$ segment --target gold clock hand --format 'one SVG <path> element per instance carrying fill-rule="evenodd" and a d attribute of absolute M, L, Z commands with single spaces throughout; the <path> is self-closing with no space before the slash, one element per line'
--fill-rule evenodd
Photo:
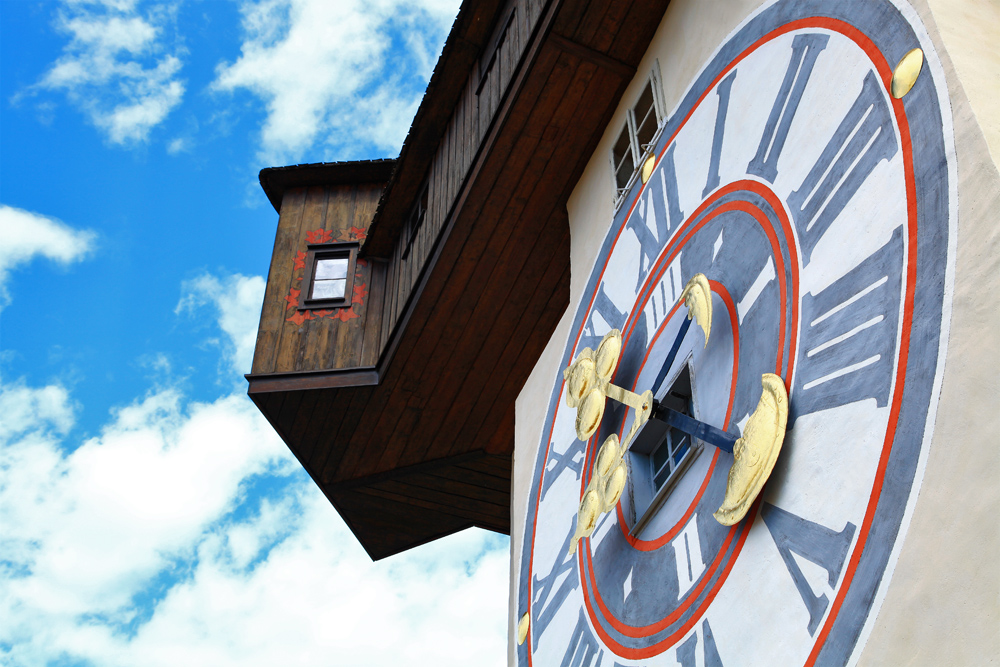
<path fill-rule="evenodd" d="M 705 335 L 705 345 L 707 346 L 712 324 L 712 299 L 710 285 L 706 276 L 702 272 L 693 276 L 685 286 L 680 297 L 686 304 L 689 310 L 688 319 L 694 318 L 704 331 Z"/>
<path fill-rule="evenodd" d="M 704 274 L 698 273 L 689 280 L 682 292 L 680 299 L 684 301 L 688 309 L 688 316 L 683 322 L 668 353 L 666 358 L 651 386 L 654 395 L 658 393 L 660 386 L 673 363 L 679 350 L 682 341 L 689 330 L 692 319 L 698 322 L 702 327 L 705 333 L 705 346 L 707 347 L 711 328 L 712 312 L 712 302 L 709 282 Z"/>
<path fill-rule="evenodd" d="M 652 392 L 648 390 L 640 395 L 612 384 L 609 380 L 618 362 L 621 348 L 621 332 L 614 328 L 605 335 L 596 353 L 586 347 L 563 374 L 567 382 L 567 404 L 577 409 L 576 424 L 576 436 L 585 442 L 596 432 L 603 416 L 606 397 L 633 408 L 636 414 L 623 445 L 619 443 L 617 435 L 613 434 L 606 439 L 599 451 L 594 473 L 583 495 L 578 510 L 576 530 L 570 542 L 569 553 L 574 553 L 579 539 L 591 535 L 601 514 L 615 507 L 625 486 L 626 476 L 624 455 L 639 429 L 649 417 L 653 406 Z"/>
<path fill-rule="evenodd" d="M 734 461 L 728 476 L 726 492 L 722 506 L 713 515 L 722 525 L 733 525 L 743 518 L 771 473 L 784 440 L 788 411 L 787 391 L 781 378 L 775 374 L 767 373 L 762 376 L 763 393 L 757 407 L 747 422 L 743 435 L 733 447 Z"/>

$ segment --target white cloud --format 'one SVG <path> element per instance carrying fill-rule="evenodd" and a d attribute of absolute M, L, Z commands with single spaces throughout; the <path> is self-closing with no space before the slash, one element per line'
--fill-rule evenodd
<path fill-rule="evenodd" d="M 70 430 L 75 420 L 74 413 L 67 390 L 60 385 L 52 385 L 39 389 L 32 389 L 21 383 L 0 389 L 0 415 L 4 416 L 0 424 L 0 440 L 6 440 L 29 431 L 43 432 L 50 431 L 63 435 Z"/>
<path fill-rule="evenodd" d="M 61 657 L 102 665 L 323 665 L 335 654 L 342 665 L 504 665 L 507 576 L 506 542 L 481 531 L 468 531 L 373 564 L 339 517 L 244 396 L 227 396 L 209 404 L 188 403 L 168 389 L 119 410 L 101 433 L 73 450 L 44 424 L 0 445 L 0 617 L 7 619 L 0 627 L 1 663 L 16 665 L 46 664 Z M 252 492 L 254 482 L 282 487 L 274 499 Z M 21 389 L 21 398 L 2 398 L 4 407 L 17 400 L 43 401 Z"/>
<path fill-rule="evenodd" d="M 244 394 L 234 393 L 208 403 L 190 402 L 175 389 L 160 389 L 114 411 L 99 435 L 81 442 L 73 439 L 74 406 L 70 394 L 59 384 L 35 388 L 20 382 L 0 389 L 0 572 L 0 663 L 14 667 L 45 664 L 92 664 L 104 666 L 349 665 L 505 665 L 508 540 L 480 531 L 466 531 L 374 564 L 349 530 Z M 234 360 L 247 352 L 250 312 L 259 308 L 262 279 L 240 276 L 221 279 L 206 275 L 189 283 L 178 310 L 213 304 Z"/>
<path fill-rule="evenodd" d="M 36 88 L 63 91 L 73 103 L 83 110 L 112 143 L 129 144 L 144 141 L 155 126 L 159 125 L 180 102 L 185 92 L 185 82 L 178 77 L 182 65 L 179 47 L 168 53 L 163 33 L 174 9 L 166 5 L 151 5 L 140 15 L 134 1 L 87 2 L 65 0 L 56 20 L 57 29 L 71 38 L 62 54 L 38 83 Z"/>
<path fill-rule="evenodd" d="M 86 230 L 75 230 L 59 220 L 28 211 L 0 204 L 0 305 L 8 302 L 6 284 L 10 271 L 19 265 L 28 262 L 37 256 L 42 256 L 65 265 L 81 259 L 93 248 L 95 236 L 94 232 Z"/>
<path fill-rule="evenodd" d="M 169 142 L 167 148 L 168 155 L 176 155 L 185 152 L 190 151 L 191 147 L 191 140 L 185 137 L 177 137 Z"/>
<path fill-rule="evenodd" d="M 177 391 L 165 389 L 119 410 L 101 434 L 75 447 L 40 429 L 20 428 L 21 436 L 7 439 L 0 451 L 0 522 L 5 526 L 0 543 L 6 564 L 0 595 L 0 617 L 20 620 L 0 630 L 0 644 L 27 642 L 21 649 L 30 653 L 50 649 L 70 650 L 68 643 L 94 630 L 92 624 L 81 623 L 82 616 L 103 616 L 109 626 L 129 622 L 136 612 L 131 601 L 158 574 L 193 548 L 205 530 L 234 508 L 248 479 L 261 474 L 289 474 L 294 468 L 278 438 L 245 397 L 229 396 L 210 404 L 185 404 Z M 54 391 L 51 386 L 32 391 L 21 387 L 13 397 L 3 388 L 3 404 L 38 403 Z"/>
<path fill-rule="evenodd" d="M 189 312 L 201 307 L 210 306 L 216 308 L 218 325 L 227 336 L 224 346 L 224 359 L 228 367 L 225 371 L 241 374 L 250 372 L 266 281 L 260 276 L 233 275 L 222 279 L 206 273 L 190 281 L 186 281 L 182 287 L 183 295 L 176 308 L 174 313 Z"/>
<path fill-rule="evenodd" d="M 267 103 L 267 117 L 261 129 L 260 158 L 269 164 L 297 161 L 318 143 L 323 153 L 333 153 L 333 160 L 353 157 L 376 150 L 390 155 L 398 151 L 419 102 L 445 36 L 459 6 L 455 0 L 426 0 L 417 3 L 401 0 L 263 0 L 245 1 L 242 7 L 244 38 L 240 57 L 233 63 L 220 63 L 213 89 L 220 91 L 248 90 Z"/>

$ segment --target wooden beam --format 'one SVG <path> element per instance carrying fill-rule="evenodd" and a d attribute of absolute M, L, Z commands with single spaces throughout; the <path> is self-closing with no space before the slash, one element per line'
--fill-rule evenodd
<path fill-rule="evenodd" d="M 601 52 L 586 46 L 554 32 L 551 32 L 548 38 L 552 45 L 566 53 L 580 58 L 616 74 L 622 79 L 631 80 L 637 72 L 636 68 L 613 58 Z"/>
<path fill-rule="evenodd" d="M 248 394 L 252 394 L 346 387 L 372 386 L 379 384 L 379 373 L 375 367 L 363 367 L 330 370 L 261 374 L 246 374 L 245 377 L 249 383 Z"/>
<path fill-rule="evenodd" d="M 444 467 L 470 463 L 486 456 L 484 451 L 480 450 L 446 457 L 409 466 L 400 467 L 384 472 L 335 483 L 330 483 L 326 485 L 332 492 L 339 493 L 339 492 L 389 481 L 395 481 L 416 474 L 426 474 Z"/>

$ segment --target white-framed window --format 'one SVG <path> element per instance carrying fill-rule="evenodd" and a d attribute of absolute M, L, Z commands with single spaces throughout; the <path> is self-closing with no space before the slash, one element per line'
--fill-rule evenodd
<path fill-rule="evenodd" d="M 615 188 L 615 206 L 620 203 L 623 195 L 630 187 L 653 148 L 659 136 L 665 115 L 658 61 L 654 66 L 638 96 L 626 114 L 626 119 L 611 150 L 612 176 Z"/>

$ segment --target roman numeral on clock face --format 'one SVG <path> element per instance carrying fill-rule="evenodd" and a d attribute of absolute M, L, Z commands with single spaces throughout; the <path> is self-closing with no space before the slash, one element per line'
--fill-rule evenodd
<path fill-rule="evenodd" d="M 889 241 L 857 266 L 816 295 L 806 294 L 802 301 L 802 339 L 793 390 L 790 396 L 789 427 L 801 415 L 869 398 L 875 398 L 879 407 L 887 405 L 892 383 L 902 284 L 903 239 L 901 226 L 894 230 Z"/>
<path fill-rule="evenodd" d="M 602 280 L 594 301 L 593 310 L 589 315 L 578 345 L 578 349 L 589 347 L 596 350 L 603 336 L 608 330 L 616 328 L 621 329 L 625 321 L 627 312 L 619 309 L 607 293 L 605 289 L 605 284 Z"/>
<path fill-rule="evenodd" d="M 703 659 L 702 664 L 706 667 L 723 667 L 723 666 L 708 619 L 701 622 L 700 630 Z M 697 667 L 696 653 L 699 642 L 699 632 L 696 631 L 683 643 L 676 648 L 676 660 L 683 667 Z"/>
<path fill-rule="evenodd" d="M 549 451 L 550 455 L 546 465 L 541 493 L 541 500 L 544 500 L 553 483 L 559 478 L 562 473 L 568 469 L 575 473 L 575 479 L 579 479 L 583 465 L 584 443 L 577 439 L 573 439 L 563 454 L 555 450 L 555 441 L 550 446 Z"/>
<path fill-rule="evenodd" d="M 635 291 L 638 292 L 647 275 L 652 264 L 656 259 L 667 240 L 672 225 L 675 229 L 684 218 L 679 206 L 677 180 L 674 162 L 675 143 L 667 151 L 661 159 L 658 169 L 660 188 L 648 187 L 633 213 L 626 223 L 626 227 L 634 233 L 640 245 L 641 254 L 637 263 L 638 273 Z"/>
<path fill-rule="evenodd" d="M 569 644 L 559 667 L 597 667 L 602 661 L 603 653 L 596 639 L 591 632 L 584 616 L 584 611 L 580 609 L 577 623 L 571 636 Z"/>
<path fill-rule="evenodd" d="M 569 528 L 562 546 L 557 552 L 555 564 L 549 573 L 540 579 L 536 576 L 533 577 L 532 589 L 534 596 L 532 601 L 531 622 L 530 626 L 532 634 L 536 639 L 542 635 L 566 598 L 579 584 L 579 577 L 577 573 L 577 558 L 568 553 L 570 541 L 576 529 L 576 515 L 569 517 Z"/>
<path fill-rule="evenodd" d="M 671 543 L 674 552 L 678 575 L 678 598 L 683 597 L 697 581 L 706 568 L 702 551 L 697 524 L 697 514 L 695 514 L 681 532 Z"/>
<path fill-rule="evenodd" d="M 738 72 L 734 71 L 720 83 L 717 89 L 718 101 L 718 106 L 714 130 L 707 183 L 701 197 L 706 197 L 720 185 L 720 166 L 721 152 L 732 85 Z"/>
<path fill-rule="evenodd" d="M 807 263 L 816 244 L 878 164 L 893 157 L 897 150 L 897 143 L 893 128 L 892 117 L 881 85 L 874 71 L 869 71 L 864 80 L 862 90 L 799 188 L 788 196 L 787 202 L 797 229 L 800 243 Z"/>
<path fill-rule="evenodd" d="M 773 183 L 777 174 L 777 163 L 806 85 L 812 72 L 817 57 L 827 44 L 830 36 L 819 34 L 799 34 L 794 37 L 792 45 L 792 54 L 785 75 L 771 111 L 756 155 L 748 165 L 747 172 L 758 176 Z"/>
<path fill-rule="evenodd" d="M 810 635 L 814 634 L 829 604 L 829 599 L 825 593 L 818 595 L 813 591 L 792 554 L 796 554 L 818 565 L 827 572 L 829 585 L 832 592 L 838 581 L 856 528 L 854 524 L 847 522 L 844 529 L 837 532 L 817 523 L 809 521 L 765 502 L 761 505 L 761 517 L 768 529 L 778 549 L 780 555 L 809 614 L 807 628 Z"/>
<path fill-rule="evenodd" d="M 647 319 L 647 329 L 653 332 L 657 331 L 671 309 L 676 303 L 684 287 L 681 276 L 681 254 L 679 253 L 664 272 L 659 282 L 652 287 L 649 299 L 644 309 Z"/>

